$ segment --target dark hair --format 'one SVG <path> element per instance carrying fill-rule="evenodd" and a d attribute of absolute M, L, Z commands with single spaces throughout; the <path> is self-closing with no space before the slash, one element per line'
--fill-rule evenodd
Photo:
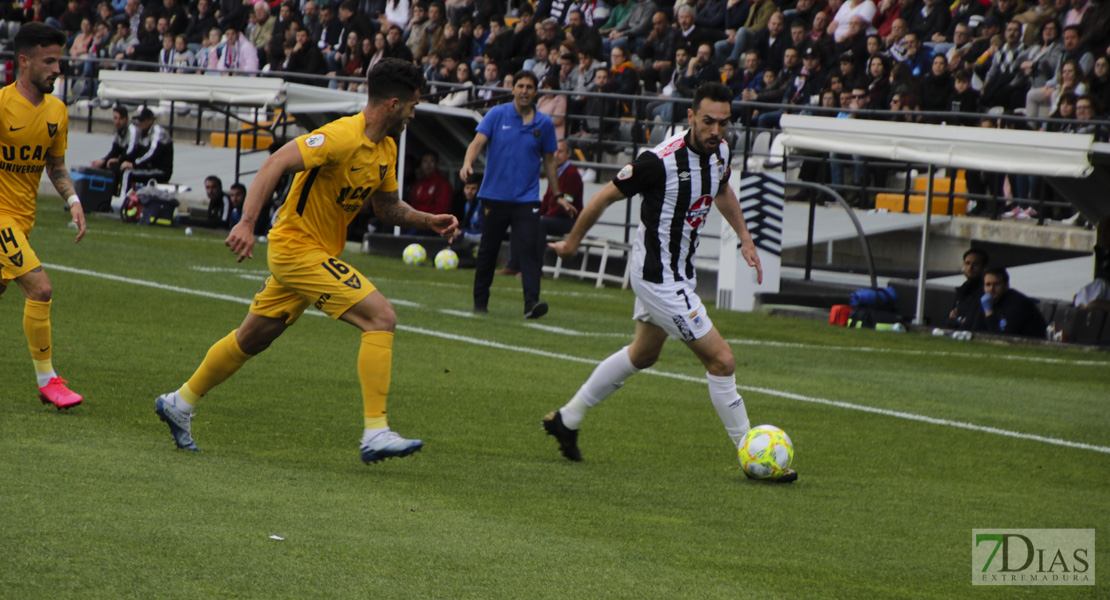
<path fill-rule="evenodd" d="M 523 70 L 523 69 L 516 72 L 513 76 L 514 85 L 523 78 L 532 80 L 534 87 L 539 88 L 539 82 L 538 78 L 534 72 L 529 70 Z"/>
<path fill-rule="evenodd" d="M 965 69 L 961 68 L 956 70 L 953 76 L 955 81 L 971 81 L 971 75 L 969 71 Z"/>
<path fill-rule="evenodd" d="M 983 259 L 983 264 L 985 265 L 989 263 L 989 256 L 987 252 L 983 249 L 979 248 L 971 248 L 964 252 L 962 258 L 966 259 L 969 255 L 974 254 L 980 255 Z"/>
<path fill-rule="evenodd" d="M 205 178 L 205 183 L 211 182 L 215 182 L 216 185 L 222 190 L 222 181 L 218 176 L 214 175 L 210 175 Z"/>
<path fill-rule="evenodd" d="M 559 89 L 559 76 L 555 73 L 549 72 L 544 78 L 543 83 L 544 87 L 550 85 L 552 89 L 557 90 Z"/>
<path fill-rule="evenodd" d="M 353 0 L 345 0 L 337 6 L 340 9 L 344 9 L 352 13 L 357 12 L 358 3 Z"/>
<path fill-rule="evenodd" d="M 988 269 L 984 272 L 984 276 L 989 275 L 994 275 L 1001 280 L 1001 282 L 1007 285 L 1009 284 L 1009 276 L 1007 270 L 1003 267 L 993 267 Z"/>
<path fill-rule="evenodd" d="M 409 99 L 413 93 L 422 90 L 426 83 L 422 70 L 413 63 L 394 58 L 384 58 L 371 70 L 367 74 L 368 97 L 372 101 L 382 102 L 395 98 Z"/>
<path fill-rule="evenodd" d="M 247 190 L 246 186 L 241 183 L 237 182 L 230 186 L 229 191 L 233 192 L 237 191 L 241 191 L 245 196 Z"/>
<path fill-rule="evenodd" d="M 1079 37 L 1082 37 L 1082 27 L 1077 24 L 1073 24 L 1064 27 L 1061 31 L 1061 38 L 1063 33 L 1073 29 Z"/>
<path fill-rule="evenodd" d="M 67 40 L 66 35 L 61 31 L 45 23 L 31 22 L 21 26 L 14 39 L 14 49 L 17 59 L 19 55 L 24 55 L 37 48 L 56 46 L 65 47 Z"/>
<path fill-rule="evenodd" d="M 129 112 L 125 105 L 120 104 L 116 104 L 113 108 L 113 112 L 120 114 L 121 118 L 127 119 L 129 115 Z"/>
<path fill-rule="evenodd" d="M 733 98 L 733 94 L 730 88 L 724 84 L 718 81 L 711 81 L 701 85 L 695 90 L 692 108 L 696 113 L 700 107 L 702 100 L 707 99 L 717 102 L 731 103 Z"/>

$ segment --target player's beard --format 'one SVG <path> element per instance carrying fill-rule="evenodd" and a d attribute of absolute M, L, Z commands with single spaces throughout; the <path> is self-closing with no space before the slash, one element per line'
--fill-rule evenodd
<path fill-rule="evenodd" d="M 32 78 L 31 83 L 39 92 L 45 95 L 53 93 L 56 81 L 49 76 L 39 78 Z"/>

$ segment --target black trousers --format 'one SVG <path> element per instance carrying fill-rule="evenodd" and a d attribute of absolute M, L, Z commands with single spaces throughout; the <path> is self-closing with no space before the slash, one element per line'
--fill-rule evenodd
<path fill-rule="evenodd" d="M 487 308 L 499 250 L 511 226 L 510 252 L 519 258 L 524 301 L 526 305 L 539 299 L 542 266 L 537 251 L 537 239 L 541 234 L 540 227 L 539 202 L 509 202 L 482 199 L 482 207 L 487 211 L 484 218 L 476 265 L 474 285 L 474 308 Z"/>

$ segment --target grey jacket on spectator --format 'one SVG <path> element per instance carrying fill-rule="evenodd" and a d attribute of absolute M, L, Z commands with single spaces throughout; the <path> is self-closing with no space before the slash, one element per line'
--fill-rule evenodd
<path fill-rule="evenodd" d="M 641 38 L 646 37 L 651 30 L 652 26 L 652 18 L 655 12 L 659 10 L 652 0 L 639 0 L 631 10 L 629 16 L 620 26 L 616 27 L 616 31 L 620 32 L 624 36 L 630 38 Z"/>
<path fill-rule="evenodd" d="M 1061 42 L 1055 40 L 1046 47 L 1040 43 L 1030 48 L 1025 58 L 1033 63 L 1032 71 L 1030 75 L 1033 88 L 1043 87 L 1048 81 L 1056 76 L 1056 70 L 1064 50 Z"/>

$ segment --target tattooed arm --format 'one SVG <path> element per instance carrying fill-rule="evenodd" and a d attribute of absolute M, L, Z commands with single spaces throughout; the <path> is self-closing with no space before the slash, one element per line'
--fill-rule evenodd
<path fill-rule="evenodd" d="M 45 169 L 48 177 L 61 197 L 67 200 L 76 196 L 76 191 L 67 169 L 64 156 L 59 157 L 47 154 Z M 86 223 L 83 208 L 78 201 L 70 205 L 70 214 L 79 231 L 74 243 L 79 242 L 86 233 Z"/>
<path fill-rule="evenodd" d="M 416 210 L 400 199 L 397 191 L 390 192 L 376 192 L 370 198 L 375 214 L 383 223 L 399 226 L 406 229 L 428 229 L 436 232 L 442 237 L 453 239 L 457 231 L 458 223 L 456 217 L 450 214 L 444 214 L 436 215 Z"/>

